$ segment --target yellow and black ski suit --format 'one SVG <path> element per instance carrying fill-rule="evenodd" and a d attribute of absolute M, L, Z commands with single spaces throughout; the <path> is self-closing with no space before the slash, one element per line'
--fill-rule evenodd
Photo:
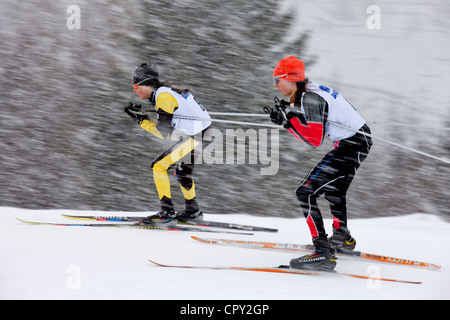
<path fill-rule="evenodd" d="M 195 185 L 192 177 L 195 161 L 195 154 L 194 149 L 203 143 L 203 134 L 212 122 L 204 120 L 209 119 L 209 115 L 203 107 L 198 102 L 191 93 L 187 92 L 181 94 L 174 90 L 168 87 L 161 87 L 156 89 L 150 100 L 155 106 L 157 113 L 157 120 L 149 119 L 143 120 L 140 124 L 142 128 L 161 139 L 167 139 L 171 134 L 173 129 L 182 131 L 186 134 L 186 138 L 178 142 L 165 151 L 152 162 L 152 168 L 155 183 L 163 211 L 174 211 L 173 207 L 170 182 L 168 174 L 168 170 L 177 165 L 175 175 L 179 183 L 186 202 L 186 212 L 195 212 L 199 210 L 196 198 Z M 181 119 L 180 116 L 203 119 L 201 121 L 197 121 L 190 119 Z"/>

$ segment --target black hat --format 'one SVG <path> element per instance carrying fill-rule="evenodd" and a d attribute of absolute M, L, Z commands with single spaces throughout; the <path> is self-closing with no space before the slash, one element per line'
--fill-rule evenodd
<path fill-rule="evenodd" d="M 159 81 L 159 74 L 155 63 L 151 62 L 147 62 L 149 63 L 143 63 L 138 66 L 135 70 L 132 77 L 132 84 L 142 85 L 147 86 L 152 86 L 158 83 Z"/>

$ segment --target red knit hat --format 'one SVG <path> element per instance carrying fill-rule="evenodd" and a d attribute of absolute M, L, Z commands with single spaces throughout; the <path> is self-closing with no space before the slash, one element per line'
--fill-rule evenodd
<path fill-rule="evenodd" d="M 279 61 L 273 72 L 273 77 L 276 78 L 285 80 L 291 82 L 296 82 L 305 80 L 305 69 L 302 61 L 294 56 L 289 56 Z"/>

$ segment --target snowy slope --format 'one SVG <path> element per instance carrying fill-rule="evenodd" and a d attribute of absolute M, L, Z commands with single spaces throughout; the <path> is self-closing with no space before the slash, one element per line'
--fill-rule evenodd
<path fill-rule="evenodd" d="M 70 221 L 60 216 L 61 210 L 29 210 L 0 207 L 0 299 L 204 299 L 208 300 L 225 299 L 273 299 L 277 300 L 298 299 L 449 299 L 450 255 L 446 247 L 449 242 L 450 224 L 435 216 L 422 214 L 414 214 L 398 217 L 351 220 L 351 230 L 358 243 L 358 250 L 436 263 L 442 265 L 441 271 L 435 271 L 340 258 L 336 271 L 372 275 L 377 272 L 382 277 L 424 282 L 420 285 L 383 282 L 379 283 L 335 275 L 312 276 L 230 271 L 169 269 L 153 266 L 148 262 L 149 258 L 163 263 L 174 264 L 253 266 L 273 266 L 286 263 L 299 254 L 285 253 L 206 245 L 190 239 L 190 235 L 269 241 L 306 243 L 310 241 L 306 224 L 302 218 L 290 219 L 259 217 L 244 215 L 206 215 L 209 220 L 237 222 L 280 228 L 278 233 L 256 233 L 252 236 L 125 229 L 107 229 L 26 225 L 16 221 L 16 217 L 37 221 L 66 222 Z M 97 212 L 64 210 L 69 214 L 123 215 L 130 214 L 122 212 Z M 325 223 L 330 226 L 331 220 Z"/>

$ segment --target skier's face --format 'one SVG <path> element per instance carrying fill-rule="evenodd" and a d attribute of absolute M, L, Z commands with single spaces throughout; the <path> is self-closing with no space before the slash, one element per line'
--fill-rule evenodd
<path fill-rule="evenodd" d="M 135 85 L 134 88 L 133 92 L 137 94 L 141 100 L 142 99 L 144 100 L 150 98 L 153 91 L 153 87 L 149 86 Z"/>
<path fill-rule="evenodd" d="M 295 88 L 295 83 L 291 82 L 282 79 L 278 79 L 280 80 L 276 83 L 275 82 L 275 86 L 280 92 L 283 96 L 290 96 Z"/>

